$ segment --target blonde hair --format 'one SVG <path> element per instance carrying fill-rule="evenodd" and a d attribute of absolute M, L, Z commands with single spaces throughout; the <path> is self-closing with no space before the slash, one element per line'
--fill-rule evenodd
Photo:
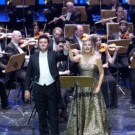
<path fill-rule="evenodd" d="M 86 53 L 84 51 L 84 46 L 87 41 L 89 41 L 90 42 L 92 47 L 91 50 L 90 54 L 93 55 L 95 55 L 94 49 L 94 45 L 91 41 L 91 39 L 87 39 L 89 40 L 85 40 L 83 43 L 82 50 L 82 54 Z"/>

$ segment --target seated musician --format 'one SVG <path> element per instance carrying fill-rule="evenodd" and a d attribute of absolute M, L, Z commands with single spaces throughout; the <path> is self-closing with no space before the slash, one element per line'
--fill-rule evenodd
<path fill-rule="evenodd" d="M 113 33 L 111 37 L 110 36 L 110 40 L 121 39 L 130 39 L 130 43 L 127 53 L 128 55 L 129 53 L 132 49 L 134 46 L 134 41 L 133 36 L 134 38 L 133 33 L 129 33 L 129 29 L 128 24 L 126 20 L 121 20 L 119 23 L 119 32 L 117 33 Z"/>
<path fill-rule="evenodd" d="M 111 22 L 111 23 L 115 22 L 113 23 L 118 23 L 122 20 L 124 19 L 125 21 L 127 19 L 124 9 L 122 5 L 120 5 L 116 7 L 116 11 L 115 12 L 117 18 L 113 19 L 112 19 L 110 15 L 110 18 L 104 19 L 105 18 L 102 19 L 100 24 L 102 24 L 97 27 L 101 27 L 104 31 L 104 34 L 106 34 L 106 23 Z"/>
<path fill-rule="evenodd" d="M 35 22 L 35 23 L 32 24 L 31 33 L 31 37 L 35 37 L 33 38 L 38 39 L 42 34 L 43 36 L 43 32 L 41 31 L 40 30 L 39 24 Z"/>
<path fill-rule="evenodd" d="M 123 80 L 126 79 L 124 78 L 128 76 L 124 73 L 127 73 L 128 71 L 129 62 L 128 61 L 128 57 L 129 53 L 135 45 L 133 38 L 133 33 L 129 33 L 127 22 L 126 20 L 121 20 L 119 23 L 119 32 L 117 33 L 112 34 L 112 37 L 111 35 L 110 40 L 121 39 L 130 39 L 131 41 L 130 43 L 126 54 L 119 54 L 118 57 L 117 61 L 117 65 L 119 68 L 123 76 Z"/>
<path fill-rule="evenodd" d="M 72 76 L 77 75 L 77 63 L 73 62 L 72 63 L 69 59 L 65 61 L 59 61 L 57 64 L 58 69 L 59 71 L 59 75 L 62 76 Z M 68 117 L 67 119 L 68 114 L 67 116 L 68 113 L 67 112 L 68 103 L 70 98 L 69 96 L 73 91 L 73 89 L 69 88 L 61 88 L 61 92 L 62 100 L 63 107 L 61 108 L 60 115 L 65 120 L 67 121 Z M 64 48 L 64 44 L 68 42 L 63 38 L 60 38 L 59 41 L 57 41 L 56 51 L 59 53 L 63 53 Z"/>
<path fill-rule="evenodd" d="M 20 31 L 15 30 L 14 32 L 13 30 L 11 41 L 5 48 L 5 52 L 10 54 L 11 55 L 6 55 L 4 58 L 5 64 L 7 64 L 11 56 L 14 55 L 24 53 L 24 52 L 20 46 L 19 45 L 20 40 L 22 39 L 22 35 Z M 17 75 L 17 80 L 21 82 L 22 86 L 22 88 L 24 91 L 24 83 L 26 72 L 26 67 L 23 68 L 23 66 L 18 72 L 17 70 L 16 77 Z M 11 73 L 9 76 L 8 87 L 12 87 L 12 84 L 15 80 L 14 73 Z M 26 56 L 25 60 L 27 62 L 29 58 L 26 54 Z M 24 98 L 23 96 L 24 96 L 23 92 L 24 92 L 23 90 L 22 93 L 22 99 L 24 102 Z M 25 66 L 25 61 L 24 63 Z"/>
<path fill-rule="evenodd" d="M 59 18 L 55 17 L 54 19 L 54 23 L 60 23 L 57 25 L 62 26 L 63 29 L 65 23 L 66 24 L 79 24 L 81 21 L 81 13 L 75 10 L 74 4 L 71 2 L 67 2 L 66 5 L 67 13 L 65 15 L 61 15 Z"/>
<path fill-rule="evenodd" d="M 118 5 L 120 6 L 117 6 L 116 11 L 116 17 L 118 17 L 111 22 L 118 22 L 119 24 L 120 21 L 124 19 L 125 20 L 127 20 L 127 17 L 125 13 L 124 9 L 122 5 Z"/>
<path fill-rule="evenodd" d="M 49 44 L 49 48 L 55 51 L 56 51 L 57 41 L 58 43 L 59 39 L 63 37 L 63 30 L 59 27 L 55 27 L 53 30 L 53 37 L 50 37 Z"/>
<path fill-rule="evenodd" d="M 77 49 L 80 50 L 82 50 L 82 47 L 83 43 L 82 38 L 84 34 L 84 31 L 83 26 L 79 25 L 75 25 L 74 30 L 74 35 L 70 37 L 68 37 L 72 44 L 73 43 L 77 43 L 78 45 Z"/>

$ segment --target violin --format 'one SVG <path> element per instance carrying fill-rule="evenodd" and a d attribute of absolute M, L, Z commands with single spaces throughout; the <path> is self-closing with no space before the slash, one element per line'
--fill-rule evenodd
<path fill-rule="evenodd" d="M 34 38 L 37 39 L 42 35 L 43 35 L 43 32 L 39 31 L 38 33 L 34 34 Z"/>
<path fill-rule="evenodd" d="M 115 51 L 116 47 L 116 44 L 112 44 L 108 45 L 104 43 L 101 43 L 98 49 L 100 53 L 102 53 L 106 51 L 107 50 L 111 51 Z"/>
<path fill-rule="evenodd" d="M 125 33 L 120 35 L 121 39 L 129 39 L 129 33 Z"/>
<path fill-rule="evenodd" d="M 6 38 L 4 37 L 11 38 L 12 37 L 12 33 L 0 33 L 0 39 Z"/>
<path fill-rule="evenodd" d="M 107 40 L 108 36 L 106 35 L 100 35 L 100 38 L 103 39 Z"/>
<path fill-rule="evenodd" d="M 20 40 L 19 45 L 22 49 L 23 48 L 29 45 L 32 46 L 36 45 L 37 41 L 33 38 L 29 38 L 31 39 L 28 38 Z"/>
<path fill-rule="evenodd" d="M 89 39 L 90 38 L 88 34 L 84 33 L 82 37 L 81 38 L 82 41 L 85 41 Z"/>

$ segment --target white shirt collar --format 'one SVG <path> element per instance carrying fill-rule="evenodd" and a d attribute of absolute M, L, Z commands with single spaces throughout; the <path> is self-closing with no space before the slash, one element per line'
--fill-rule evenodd
<path fill-rule="evenodd" d="M 12 41 L 11 42 L 17 47 L 18 47 L 20 46 L 16 43 Z"/>
<path fill-rule="evenodd" d="M 44 53 L 40 51 L 39 54 L 41 56 L 47 56 L 47 51 L 44 52 Z"/>

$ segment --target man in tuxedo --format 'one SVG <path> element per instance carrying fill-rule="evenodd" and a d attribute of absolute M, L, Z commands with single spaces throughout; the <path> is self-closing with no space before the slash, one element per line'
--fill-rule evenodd
<path fill-rule="evenodd" d="M 59 75 L 57 67 L 57 62 L 62 60 L 66 60 L 68 56 L 63 54 L 65 53 L 59 54 L 50 49 L 48 49 L 49 42 L 49 38 L 47 36 L 43 35 L 44 36 L 40 36 L 38 41 L 39 53 L 37 53 L 31 56 L 30 60 L 28 65 L 27 72 L 25 80 L 25 98 L 26 100 L 30 98 L 29 86 L 30 86 L 31 79 L 34 80 L 34 84 L 33 89 L 34 98 L 36 109 L 38 113 L 39 117 L 39 126 L 40 134 L 43 135 L 48 135 L 49 133 L 49 131 L 47 121 L 48 119 L 51 135 L 59 135 L 58 118 L 58 108 L 61 103 L 61 97 L 59 81 Z"/>

